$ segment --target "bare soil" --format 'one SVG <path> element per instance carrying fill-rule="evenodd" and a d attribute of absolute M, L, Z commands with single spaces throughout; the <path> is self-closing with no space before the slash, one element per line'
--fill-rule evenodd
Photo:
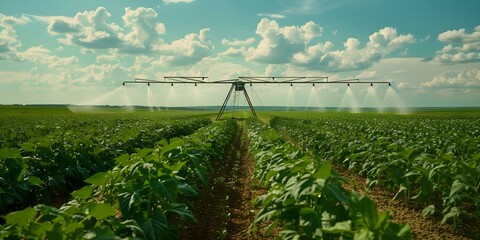
<path fill-rule="evenodd" d="M 231 239 L 236 240 L 253 239 L 249 232 L 249 228 L 254 218 L 254 211 L 252 207 L 251 202 L 253 195 L 253 189 L 252 176 L 254 164 L 253 158 L 248 150 L 248 142 L 245 130 L 240 123 L 232 145 L 225 148 L 224 159 L 220 159 L 213 163 L 213 170 L 209 175 L 209 185 L 200 189 L 203 195 L 192 203 L 197 222 L 188 225 L 179 233 L 179 239 Z"/>

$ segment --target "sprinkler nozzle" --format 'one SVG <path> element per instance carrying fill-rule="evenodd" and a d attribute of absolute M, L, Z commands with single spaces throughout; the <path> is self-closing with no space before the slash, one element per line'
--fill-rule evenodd
<path fill-rule="evenodd" d="M 123 81 L 122 85 L 125 86 L 125 83 Z"/>
<path fill-rule="evenodd" d="M 372 83 L 369 85 L 373 87 L 373 83 Z"/>
<path fill-rule="evenodd" d="M 315 83 L 313 83 L 313 87 L 315 87 Z"/>
<path fill-rule="evenodd" d="M 150 86 L 150 83 L 147 83 L 147 86 Z"/>
<path fill-rule="evenodd" d="M 252 86 L 252 83 L 250 83 L 250 86 Z"/>
<path fill-rule="evenodd" d="M 290 86 L 293 86 L 293 84 L 292 82 Z"/>
<path fill-rule="evenodd" d="M 389 81 L 388 86 L 391 86 L 391 83 Z"/>
<path fill-rule="evenodd" d="M 197 85 L 197 83 L 195 83 L 195 88 Z"/>
<path fill-rule="evenodd" d="M 348 88 L 350 85 L 348 82 L 347 84 Z"/>
<path fill-rule="evenodd" d="M 172 88 L 173 87 L 173 83 L 171 83 Z"/>

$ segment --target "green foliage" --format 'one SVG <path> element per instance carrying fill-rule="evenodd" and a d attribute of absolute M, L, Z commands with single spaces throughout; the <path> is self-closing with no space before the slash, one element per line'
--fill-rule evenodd
<path fill-rule="evenodd" d="M 31 134 L 22 135 L 21 131 L 27 131 L 33 124 L 19 120 L 31 120 L 33 119 L 16 117 L 14 121 L 20 121 L 12 128 L 20 131 L 19 138 L 8 139 L 8 133 L 12 130 L 7 128 L 0 128 L 0 133 L 6 133 L 1 144 L 8 147 L 0 148 L 0 213 L 6 213 L 12 205 L 18 207 L 40 203 L 48 203 L 54 192 L 56 195 L 68 193 L 85 185 L 84 180 L 91 175 L 111 169 L 115 164 L 115 157 L 136 153 L 141 154 L 144 149 L 153 148 L 164 139 L 167 143 L 172 138 L 190 134 L 196 130 L 211 123 L 210 119 L 200 118 L 195 118 L 187 120 L 158 118 L 127 118 L 107 115 L 91 116 L 63 115 L 58 120 L 54 118 L 50 120 L 40 118 Z"/>
<path fill-rule="evenodd" d="M 366 197 L 353 193 L 349 193 L 341 187 L 342 180 L 336 173 L 332 171 L 330 162 L 313 159 L 300 150 L 290 144 L 284 142 L 280 136 L 271 128 L 255 120 L 248 120 L 248 132 L 250 140 L 250 144 L 256 160 L 254 178 L 258 179 L 260 185 L 268 188 L 268 192 L 255 200 L 254 204 L 260 209 L 254 220 L 254 229 L 263 224 L 268 223 L 262 233 L 266 235 L 272 234 L 276 228 L 281 228 L 277 235 L 282 239 L 376 239 L 411 239 L 411 234 L 408 226 L 389 222 L 389 213 L 378 213 L 376 208 L 372 201 Z"/>
<path fill-rule="evenodd" d="M 369 187 L 380 185 L 396 192 L 395 199 L 407 199 L 425 207 L 422 214 L 431 215 L 438 211 L 444 215 L 443 222 L 450 222 L 456 225 L 464 219 L 475 219 L 475 226 L 480 222 L 480 155 L 479 151 L 480 141 L 480 118 L 476 114 L 464 115 L 443 114 L 435 115 L 407 115 L 329 114 L 307 119 L 290 119 L 275 117 L 271 119 L 271 125 L 314 155 L 337 163 L 366 177 Z"/>
<path fill-rule="evenodd" d="M 58 239 L 116 239 L 125 238 L 148 239 L 175 239 L 177 226 L 183 221 L 195 221 L 191 208 L 185 199 L 192 196 L 198 195 L 196 184 L 206 179 L 212 161 L 218 158 L 223 153 L 223 149 L 231 140 L 237 124 L 232 121 L 226 121 L 221 123 L 207 126 L 188 136 L 181 139 L 170 141 L 159 140 L 153 148 L 144 148 L 131 154 L 123 154 L 114 159 L 115 165 L 112 169 L 102 172 L 98 172 L 84 179 L 85 183 L 91 184 L 72 192 L 73 199 L 58 209 L 50 206 L 40 205 L 5 215 L 6 224 L 0 227 L 0 237 L 10 239 L 24 238 L 47 239 L 53 238 Z"/>

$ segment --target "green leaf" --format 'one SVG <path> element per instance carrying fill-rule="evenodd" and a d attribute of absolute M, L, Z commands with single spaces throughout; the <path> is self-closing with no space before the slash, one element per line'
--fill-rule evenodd
<path fill-rule="evenodd" d="M 325 161 L 325 162 L 321 164 L 319 168 L 317 168 L 317 170 L 314 175 L 315 177 L 316 178 L 327 179 L 330 177 L 331 173 L 331 162 L 329 161 Z"/>
<path fill-rule="evenodd" d="M 111 229 L 104 227 L 95 227 L 84 235 L 83 237 L 86 239 L 99 240 L 115 240 L 119 239 Z"/>
<path fill-rule="evenodd" d="M 0 160 L 4 160 L 8 158 L 21 158 L 21 155 L 19 150 L 14 148 L 3 148 L 1 149 L 0 150 Z"/>
<path fill-rule="evenodd" d="M 172 209 L 169 210 L 169 211 L 177 214 L 182 219 L 187 221 L 196 222 L 196 220 L 193 215 L 191 211 L 188 208 L 186 204 L 180 203 L 172 203 Z"/>
<path fill-rule="evenodd" d="M 89 214 L 97 219 L 101 219 L 100 220 L 110 216 L 114 216 L 115 214 L 115 209 L 109 205 L 107 204 L 102 203 L 96 204 L 97 203 L 92 203 L 88 205 Z"/>
<path fill-rule="evenodd" d="M 95 174 L 94 175 L 89 177 L 88 179 L 84 180 L 84 182 L 99 186 L 101 186 L 105 184 L 107 180 L 106 175 L 107 177 L 107 173 L 105 172 L 99 172 Z"/>
<path fill-rule="evenodd" d="M 450 198 L 454 195 L 464 187 L 467 186 L 458 180 L 458 179 L 453 182 L 451 187 L 449 196 Z"/>
<path fill-rule="evenodd" d="M 265 236 L 270 236 L 271 232 L 278 226 L 279 222 L 278 220 L 275 220 L 266 227 L 264 233 Z"/>
<path fill-rule="evenodd" d="M 264 208 L 265 209 L 261 209 L 263 210 L 259 212 L 254 221 L 254 223 L 261 223 L 267 221 L 268 221 L 274 216 L 277 214 L 277 210 L 272 210 L 268 211 L 268 210 Z"/>
<path fill-rule="evenodd" d="M 32 152 L 35 146 L 33 143 L 29 142 L 26 142 L 22 144 L 21 147 L 24 150 L 28 152 Z"/>
<path fill-rule="evenodd" d="M 186 163 L 186 161 L 182 161 L 184 162 L 179 162 L 175 164 L 172 166 L 171 167 L 172 171 L 179 171 Z"/>
<path fill-rule="evenodd" d="M 179 191 L 179 193 L 184 194 L 187 196 L 191 197 L 198 196 L 199 194 L 198 190 L 197 190 L 188 184 L 186 183 L 179 183 L 177 187 Z"/>
<path fill-rule="evenodd" d="M 392 200 L 396 200 L 399 195 L 400 197 L 400 194 L 407 191 L 407 188 L 403 185 L 401 185 L 398 191 L 395 195 Z"/>
<path fill-rule="evenodd" d="M 37 186 L 41 186 L 43 185 L 43 181 L 39 178 L 35 176 L 30 176 L 27 181 L 32 184 Z"/>
<path fill-rule="evenodd" d="M 21 226 L 26 227 L 31 220 L 36 216 L 37 212 L 36 210 L 31 207 L 28 207 L 28 208 L 18 211 L 10 213 L 4 217 L 8 225 L 17 225 Z"/>
<path fill-rule="evenodd" d="M 165 215 L 158 210 L 156 210 L 153 217 L 144 219 L 142 219 L 139 221 L 142 229 L 148 239 L 155 240 L 172 239 L 176 239 L 176 237 L 168 226 L 166 221 Z"/>
<path fill-rule="evenodd" d="M 442 224 L 446 222 L 449 218 L 458 218 L 458 217 L 460 214 L 460 212 L 458 208 L 456 207 L 452 207 L 449 212 L 445 214 L 441 222 Z"/>
<path fill-rule="evenodd" d="M 432 203 L 432 205 L 430 205 L 423 209 L 422 212 L 423 216 L 431 215 L 435 213 L 435 207 Z"/>
<path fill-rule="evenodd" d="M 129 162 L 130 158 L 131 157 L 127 154 L 124 154 L 120 156 L 116 158 L 115 157 L 115 161 L 117 165 L 123 165 Z"/>
<path fill-rule="evenodd" d="M 140 159 L 149 154 L 154 151 L 153 150 L 152 148 L 145 148 L 143 149 L 142 149 L 138 152 L 134 154 L 131 155 L 131 158 L 140 158 Z"/>
<path fill-rule="evenodd" d="M 351 220 L 347 220 L 349 221 L 340 222 L 334 223 L 336 224 L 332 227 L 322 229 L 326 232 L 333 233 L 335 234 L 338 233 L 346 232 L 351 230 L 351 226 L 352 224 Z"/>
<path fill-rule="evenodd" d="M 84 187 L 71 193 L 72 196 L 76 198 L 82 199 L 86 199 L 90 197 L 93 191 L 93 187 L 90 185 L 86 186 L 84 186 Z"/>

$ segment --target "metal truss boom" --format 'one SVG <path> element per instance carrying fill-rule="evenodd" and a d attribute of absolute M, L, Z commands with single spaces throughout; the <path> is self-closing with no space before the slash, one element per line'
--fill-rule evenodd
<path fill-rule="evenodd" d="M 351 84 L 369 84 L 373 87 L 373 84 L 387 84 L 391 87 L 391 83 L 387 81 L 368 81 L 362 82 L 357 78 L 350 79 L 330 80 L 327 76 L 313 77 L 286 77 L 282 76 L 278 77 L 244 76 L 233 79 L 228 79 L 212 81 L 211 82 L 207 76 L 164 76 L 163 81 L 159 80 L 154 80 L 143 78 L 135 78 L 134 81 L 125 81 L 122 83 L 125 87 L 126 84 L 169 84 L 172 86 L 175 84 L 193 84 L 196 86 L 202 84 L 231 84 L 231 87 L 221 107 L 216 119 L 219 120 L 221 117 L 231 96 L 232 92 L 243 92 L 252 113 L 254 117 L 257 117 L 255 110 L 245 87 L 247 83 L 251 86 L 254 84 L 275 84 L 279 85 L 286 84 L 294 85 L 292 84 L 311 84 L 315 87 L 315 84 L 347 84 L 348 87 Z"/>

